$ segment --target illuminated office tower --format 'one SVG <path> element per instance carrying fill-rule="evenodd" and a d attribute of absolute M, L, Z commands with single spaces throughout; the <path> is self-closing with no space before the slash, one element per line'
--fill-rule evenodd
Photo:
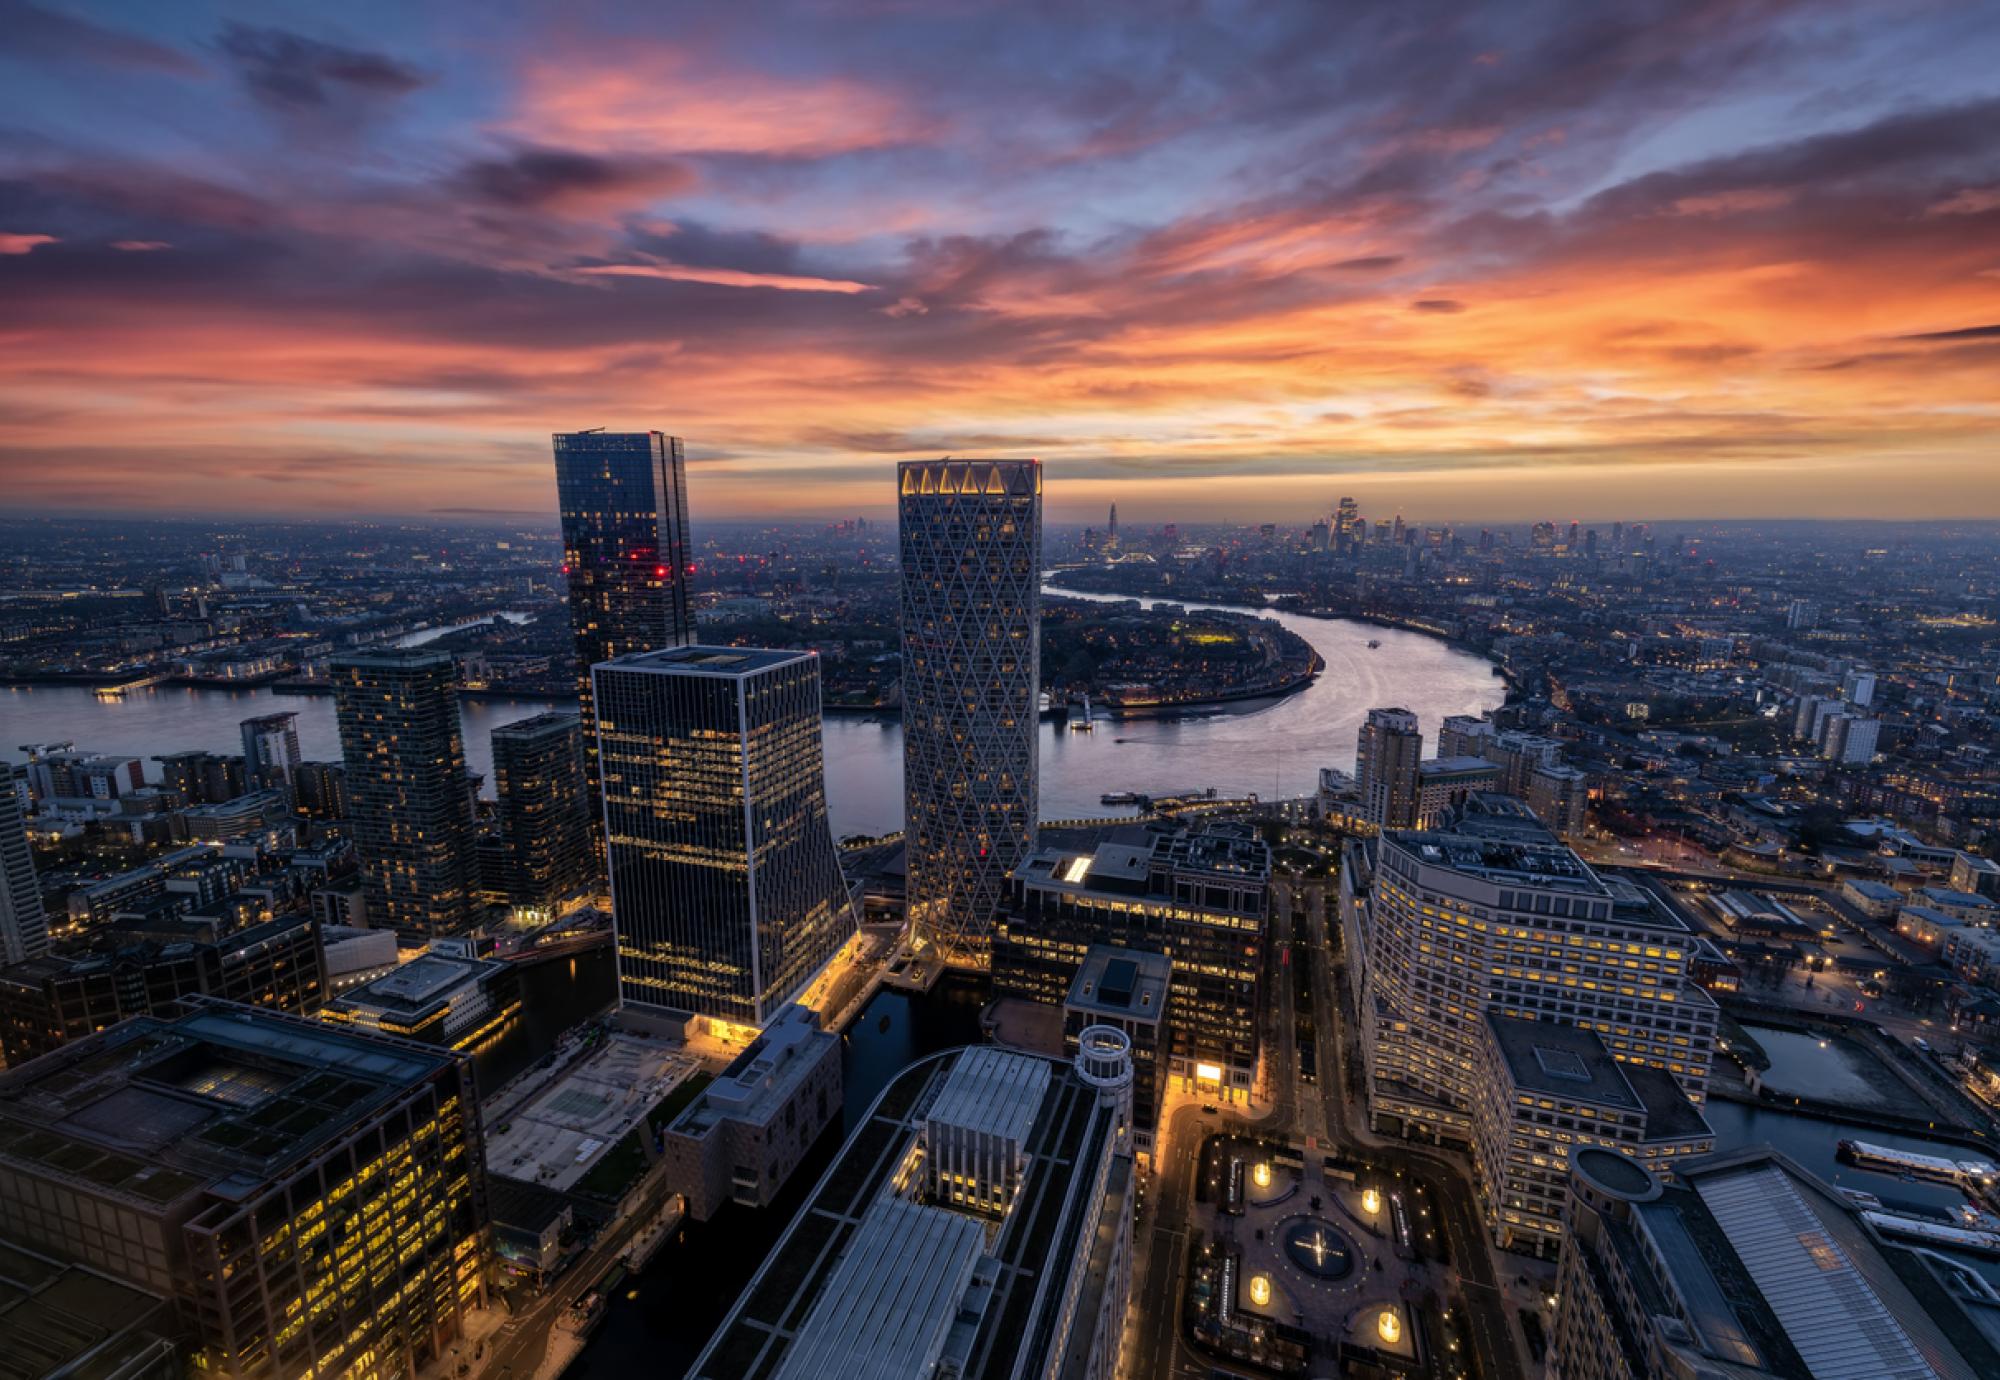
<path fill-rule="evenodd" d="M 495 728 L 491 736 L 494 778 L 501 839 L 505 857 L 504 890 L 511 905 L 548 913 L 557 910 L 566 897 L 589 884 L 594 875 L 589 808 L 579 718 L 570 713 L 546 713 Z"/>
<path fill-rule="evenodd" d="M 693 638 L 694 621 L 687 587 L 693 555 L 689 536 L 682 441 L 660 433 L 587 432 L 554 434 L 553 443 L 570 613 L 575 645 L 586 772 L 593 824 L 597 819 L 598 768 L 591 671 L 598 663 L 628 654 L 687 645 Z"/>
<path fill-rule="evenodd" d="M 690 646 L 629 655 L 594 668 L 602 781 L 621 997 L 628 1009 L 699 1016 L 723 1025 L 762 1025 L 801 993 L 856 930 L 828 821 L 823 778 L 820 675 L 815 653 Z"/>
<path fill-rule="evenodd" d="M 123 1299 L 106 1303 L 102 1291 L 69 1296 L 60 1314 L 11 1306 L 1 1327 L 0 1370 L 9 1375 L 200 1376 L 224 1380 L 287 1380 L 444 1373 L 473 1313 L 484 1306 L 491 1251 L 481 1133 L 470 1058 L 439 1047 L 327 1025 L 317 1020 L 194 996 L 168 1016 L 136 1016 L 10 1070 L 0 1090 L 0 1243 L 57 1256 L 171 1301 L 185 1365 L 116 1369 L 94 1365 L 44 1372 L 37 1347 L 115 1327 Z"/>
<path fill-rule="evenodd" d="M 994 919 L 1009 873 L 1035 848 L 1038 818 L 1038 698 L 1042 474 L 1037 460 L 965 461 L 906 462 L 899 466 L 899 509 L 907 899 L 911 939 L 939 948 L 948 962 L 983 968 L 988 966 Z"/>
<path fill-rule="evenodd" d="M 14 782 L 12 764 L 0 760 L 0 966 L 19 963 L 47 952 L 49 941 L 40 887 L 26 833 L 21 795 Z"/>
<path fill-rule="evenodd" d="M 289 785 L 294 771 L 302 759 L 296 725 L 297 713 L 281 712 L 245 719 L 240 725 L 244 759 L 244 771 L 251 789 Z"/>
<path fill-rule="evenodd" d="M 370 925 L 393 928 L 409 940 L 460 932 L 475 918 L 476 885 L 471 791 L 468 784 L 456 694 L 454 660 L 449 653 L 418 648 L 349 653 L 334 659 L 330 670 L 345 768 L 350 828 L 362 868 Z"/>
<path fill-rule="evenodd" d="M 1408 828 L 1417 825 L 1422 739 L 1416 716 L 1404 708 L 1381 708 L 1370 710 L 1358 739 L 1356 781 L 1364 819 L 1381 828 Z"/>

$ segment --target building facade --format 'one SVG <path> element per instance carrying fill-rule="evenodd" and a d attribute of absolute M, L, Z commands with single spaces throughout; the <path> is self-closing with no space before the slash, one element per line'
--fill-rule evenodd
<path fill-rule="evenodd" d="M 565 899 L 593 882 L 596 872 L 592 858 L 590 794 L 587 790 L 580 719 L 573 714 L 541 714 L 494 729 L 491 739 L 500 839 L 503 853 L 502 890 L 514 908 L 554 915 Z"/>
<path fill-rule="evenodd" d="M 1671 1072 L 1697 1104 L 1705 1095 L 1718 1016 L 1714 1001 L 1691 980 L 1696 941 L 1684 922 L 1634 889 L 1604 882 L 1516 800 L 1476 796 L 1450 830 L 1385 832 L 1368 850 L 1350 844 L 1341 875 L 1341 911 L 1347 933 L 1372 1119 L 1385 1130 L 1470 1143 L 1488 1013 L 1575 1025 L 1596 1032 L 1614 1058 Z"/>
<path fill-rule="evenodd" d="M 1103 945 L 1171 957 L 1168 1074 L 1179 1088 L 1235 1102 L 1247 1101 L 1256 1076 L 1260 1047 L 1258 1016 L 1269 901 L 1270 853 L 1255 829 L 1241 824 L 1212 823 L 1205 826 L 1137 826 L 1087 853 L 1045 848 L 1028 857 L 1010 879 L 993 945 L 994 993 L 1060 1008 L 1065 1004 L 1093 946 Z"/>
<path fill-rule="evenodd" d="M 563 563 L 575 649 L 591 820 L 597 825 L 597 739 L 591 675 L 594 665 L 625 655 L 686 645 L 694 640 L 694 620 L 688 593 L 693 560 L 689 534 L 684 453 L 681 439 L 658 432 L 620 433 L 558 433 L 552 437 L 564 551 Z"/>
<path fill-rule="evenodd" d="M 826 814 L 819 667 L 813 653 L 690 646 L 623 657 L 596 667 L 596 702 L 621 998 L 629 1008 L 697 1016 L 726 1025 L 763 1026 L 810 983 L 855 932 L 856 923 Z"/>
<path fill-rule="evenodd" d="M 350 826 L 364 878 L 370 923 L 418 940 L 462 931 L 474 921 L 477 889 L 471 791 L 467 776 L 457 700 L 454 659 L 447 652 L 407 649 L 350 653 L 334 659 L 330 667 L 350 805 Z"/>
<path fill-rule="evenodd" d="M 174 1019 L 140 1017 L 11 1071 L 0 1082 L 0 1239 L 81 1264 L 171 1300 L 193 1373 L 243 1380 L 346 1380 L 350 1376 L 407 1377 L 440 1358 L 484 1297 L 489 1255 L 482 1141 L 469 1060 L 435 1048 L 336 1029 L 313 1020 L 200 999 Z"/>
<path fill-rule="evenodd" d="M 288 787 L 294 771 L 301 761 L 301 751 L 296 727 L 297 713 L 280 712 L 244 719 L 240 725 L 246 782 L 253 787 Z"/>
<path fill-rule="evenodd" d="M 912 942 L 936 949 L 948 962 L 984 968 L 990 961 L 994 917 L 1009 873 L 1035 849 L 1038 823 L 1042 470 L 1036 460 L 904 462 L 898 472 L 907 906 Z"/>
<path fill-rule="evenodd" d="M 19 963 L 47 952 L 49 945 L 48 926 L 40 886 L 26 829 L 22 798 L 14 782 L 12 765 L 0 760 L 0 965 Z"/>
<path fill-rule="evenodd" d="M 1356 763 L 1356 783 L 1364 819 L 1378 828 L 1412 828 L 1418 824 L 1422 738 L 1416 716 L 1405 708 L 1380 708 L 1370 710 L 1359 734 Z"/>

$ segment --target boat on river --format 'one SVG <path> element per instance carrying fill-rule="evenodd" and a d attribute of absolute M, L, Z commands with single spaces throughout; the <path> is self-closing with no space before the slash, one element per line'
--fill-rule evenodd
<path fill-rule="evenodd" d="M 1068 728 L 1073 732 L 1088 732 L 1094 730 L 1093 710 L 1087 693 L 1079 702 L 1072 702 L 1068 711 Z"/>
<path fill-rule="evenodd" d="M 1863 1168 L 1935 1181 L 1975 1187 L 1991 1187 L 2000 1174 L 1992 1163 L 1984 1160 L 1957 1160 L 1884 1146 L 1853 1139 L 1841 1139 L 1836 1146 L 1839 1157 Z"/>

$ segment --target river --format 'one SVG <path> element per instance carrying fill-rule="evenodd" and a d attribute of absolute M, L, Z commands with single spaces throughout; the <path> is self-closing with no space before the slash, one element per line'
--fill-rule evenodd
<path fill-rule="evenodd" d="M 1058 721 L 1042 723 L 1042 819 L 1059 820 L 1107 814 L 1098 798 L 1111 789 L 1161 793 L 1213 785 L 1216 790 L 1296 797 L 1313 791 L 1321 766 L 1354 767 L 1354 738 L 1371 707 L 1398 703 L 1414 711 L 1432 742 L 1445 714 L 1478 714 L 1499 705 L 1507 689 L 1486 661 L 1418 632 L 1216 604 L 1188 604 L 1188 608 L 1229 608 L 1234 612 L 1262 612 L 1311 643 L 1327 667 L 1305 691 L 1191 716 L 1102 722 L 1089 734 L 1075 734 Z M 300 749 L 311 760 L 333 760 L 341 754 L 330 697 L 161 685 L 107 701 L 79 685 L 0 688 L 0 753 L 30 742 L 75 742 L 79 749 L 144 757 L 196 748 L 225 753 L 243 750 L 237 724 L 255 714 L 296 711 Z M 902 724 L 895 719 L 830 714 L 826 720 L 826 795 L 836 834 L 887 834 L 902 827 Z M 483 776 L 492 795 L 492 729 L 561 706 L 542 700 L 467 700 L 461 700 L 468 766 Z M 1077 600 L 1120 603 L 1120 596 L 1049 590 Z"/>
<path fill-rule="evenodd" d="M 1296 795 L 1312 792 L 1320 766 L 1352 768 L 1358 729 L 1370 707 L 1401 704 L 1415 712 L 1433 743 L 1438 722 L 1448 714 L 1479 713 L 1501 704 L 1505 687 L 1488 662 L 1426 635 L 1357 623 L 1222 605 L 1190 604 L 1190 608 L 1263 613 L 1302 637 L 1320 654 L 1326 668 L 1310 687 L 1289 696 L 1181 718 L 1101 722 L 1093 733 L 1073 733 L 1058 721 L 1041 726 L 1041 814 L 1050 820 L 1104 815 L 1100 797 L 1110 791 L 1166 792 L 1212 786 L 1223 792 Z M 253 714 L 296 711 L 302 751 L 308 759 L 335 760 L 340 752 L 330 697 L 277 695 L 268 690 L 156 687 L 105 700 L 82 686 L 0 687 L 0 754 L 30 743 L 74 741 L 80 749 L 142 757 L 189 749 L 240 752 L 239 722 Z M 902 826 L 901 728 L 896 718 L 830 715 L 824 725 L 828 799 L 834 830 L 840 835 L 890 833 Z M 465 698 L 460 700 L 468 765 L 492 784 L 490 732 L 506 723 L 560 706 L 545 701 Z M 1069 598 L 1117 603 L 1122 597 L 1049 590 Z"/>

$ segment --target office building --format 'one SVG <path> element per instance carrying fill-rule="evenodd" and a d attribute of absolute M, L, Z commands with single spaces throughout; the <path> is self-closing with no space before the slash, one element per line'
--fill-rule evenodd
<path fill-rule="evenodd" d="M 730 1201 L 754 1208 L 770 1205 L 821 1133 L 841 1112 L 843 1083 L 840 1036 L 820 1028 L 817 1015 L 803 1006 L 785 1007 L 747 1047 L 674 1118 L 660 1139 L 667 1188 L 684 1196 L 693 1219 L 705 1222 Z"/>
<path fill-rule="evenodd" d="M 1553 1258 L 1560 1246 L 1571 1147 L 1596 1145 L 1661 1169 L 1671 1169 L 1681 1158 L 1709 1153 L 1715 1145 L 1714 1132 L 1669 1073 L 1612 1059 L 1596 1033 L 1551 1021 L 1526 1021 L 1487 1013 L 1485 1059 L 1474 1119 L 1474 1163 L 1489 1230 L 1500 1247 Z"/>
<path fill-rule="evenodd" d="M 828 821 L 822 768 L 821 689 L 817 657 L 807 652 L 691 646 L 624 656 L 595 668 L 595 690 L 621 998 L 627 1009 L 673 1018 L 694 1015 L 719 1024 L 761 1027 L 799 995 L 856 931 L 856 923 Z"/>
<path fill-rule="evenodd" d="M 1718 1015 L 1712 999 L 1691 980 L 1696 944 L 1684 922 L 1629 882 L 1602 879 L 1517 801 L 1505 796 L 1474 797 L 1449 829 L 1386 832 L 1369 844 L 1349 844 L 1341 875 L 1341 916 L 1347 932 L 1371 1118 L 1379 1130 L 1468 1143 L 1472 1137 L 1486 1015 L 1560 1022 L 1596 1032 L 1614 1059 L 1664 1069 L 1699 1103 L 1705 1094 Z"/>
<path fill-rule="evenodd" d="M 159 1294 L 135 1289 L 103 1273 L 0 1242 L 0 1371 L 14 1380 L 180 1380 L 185 1375 L 173 1338 L 174 1322 L 165 1300 Z"/>
<path fill-rule="evenodd" d="M 49 938 L 42 894 L 27 833 L 21 797 L 14 784 L 11 764 L 0 760 L 0 965 L 14 964 L 40 955 L 48 951 Z"/>
<path fill-rule="evenodd" d="M 473 958 L 436 950 L 425 952 L 382 976 L 332 995 L 323 1014 L 327 1020 L 416 1041 L 476 1053 L 521 1011 L 520 969 L 504 960 Z"/>
<path fill-rule="evenodd" d="M 410 1374 L 438 1360 L 484 1297 L 489 1251 L 480 1128 L 468 1060 L 431 1046 L 339 1029 L 316 1021 L 196 997 L 176 1018 L 138 1017 L 11 1071 L 0 1083 L 0 1240 L 77 1264 L 170 1300 L 192 1373 L 249 1380 Z"/>
<path fill-rule="evenodd" d="M 1184 1090 L 1231 1102 L 1247 1101 L 1257 1073 L 1259 996 L 1269 901 L 1270 851 L 1252 826 L 1212 822 L 1205 826 L 1169 825 L 1132 826 L 1088 852 L 1043 848 L 1026 859 L 1010 878 L 992 948 L 994 993 L 1058 1008 L 1066 1003 L 1093 947 L 1106 946 L 1171 957 L 1167 1073 Z"/>
<path fill-rule="evenodd" d="M 1439 759 L 1466 756 L 1487 757 L 1487 746 L 1499 730 L 1491 720 L 1482 717 L 1469 715 L 1450 715 L 1442 719 L 1437 744 L 1437 754 Z"/>
<path fill-rule="evenodd" d="M 1165 954 L 1095 945 L 1087 951 L 1063 1005 L 1064 1046 L 1067 1057 L 1076 1059 L 1084 1030 L 1104 1025 L 1119 1031 L 1128 1040 L 1133 1067 L 1133 1143 L 1139 1156 L 1151 1156 L 1170 1056 L 1171 961 Z"/>
<path fill-rule="evenodd" d="M 571 623 L 574 640 L 591 822 L 597 825 L 598 749 L 591 676 L 594 665 L 625 655 L 682 646 L 693 641 L 695 623 L 688 592 L 693 559 L 688 522 L 684 453 L 681 440 L 661 433 L 555 433 L 553 445 Z"/>
<path fill-rule="evenodd" d="M 97 948 L 85 953 L 47 954 L 0 970 L 0 1047 L 10 1068 L 135 1016 L 168 1014 L 182 997 L 203 995 L 283 1012 L 310 1015 L 320 1010 L 329 990 L 327 963 L 316 921 L 289 915 L 228 934 L 207 933 L 205 927 L 160 920 L 146 929 L 118 926 L 96 937 Z"/>
<path fill-rule="evenodd" d="M 937 950 L 949 963 L 987 967 L 995 914 L 1009 873 L 1034 850 L 1037 835 L 1042 471 L 1036 460 L 907 462 L 898 466 L 907 906 L 912 944 Z"/>
<path fill-rule="evenodd" d="M 1113 1380 L 1130 1287 L 1134 1168 L 1129 1138 L 1130 1060 L 1119 1032 L 1095 1027 L 1083 1034 L 1074 1064 L 990 1048 L 946 1051 L 909 1066 L 884 1089 L 689 1373 L 692 1380 L 933 1380 L 1013 1380 L 1017 1377 Z"/>
<path fill-rule="evenodd" d="M 1371 708 L 1358 736 L 1356 781 L 1364 819 L 1381 829 L 1415 827 L 1418 818 L 1419 764 L 1422 754 L 1422 739 L 1416 716 L 1406 708 Z"/>
<path fill-rule="evenodd" d="M 360 860 L 370 923 L 417 941 L 465 930 L 476 917 L 476 885 L 471 791 L 467 780 L 452 655 L 441 651 L 393 649 L 351 653 L 335 658 L 330 667 L 350 805 L 349 828 Z"/>
<path fill-rule="evenodd" d="M 2000 1374 L 2000 1307 L 1983 1278 L 1930 1246 L 1899 1219 L 1860 1205 L 1776 1151 L 1760 1146 L 1675 1164 L 1671 1181 L 1616 1153 L 1592 1145 L 1573 1152 L 1568 1220 L 1557 1283 L 1558 1306 L 1549 1353 L 1549 1380 L 1975 1380 Z"/>
<path fill-rule="evenodd" d="M 246 782 L 252 787 L 287 787 L 302 758 L 296 726 L 297 713 L 282 712 L 253 717 L 242 721 L 240 726 Z"/>
<path fill-rule="evenodd" d="M 593 883 L 596 871 L 592 858 L 590 794 L 587 788 L 580 720 L 574 714 L 542 714 L 495 728 L 491 740 L 502 862 L 501 890 L 514 908 L 545 914 L 558 913 L 564 900 Z"/>

